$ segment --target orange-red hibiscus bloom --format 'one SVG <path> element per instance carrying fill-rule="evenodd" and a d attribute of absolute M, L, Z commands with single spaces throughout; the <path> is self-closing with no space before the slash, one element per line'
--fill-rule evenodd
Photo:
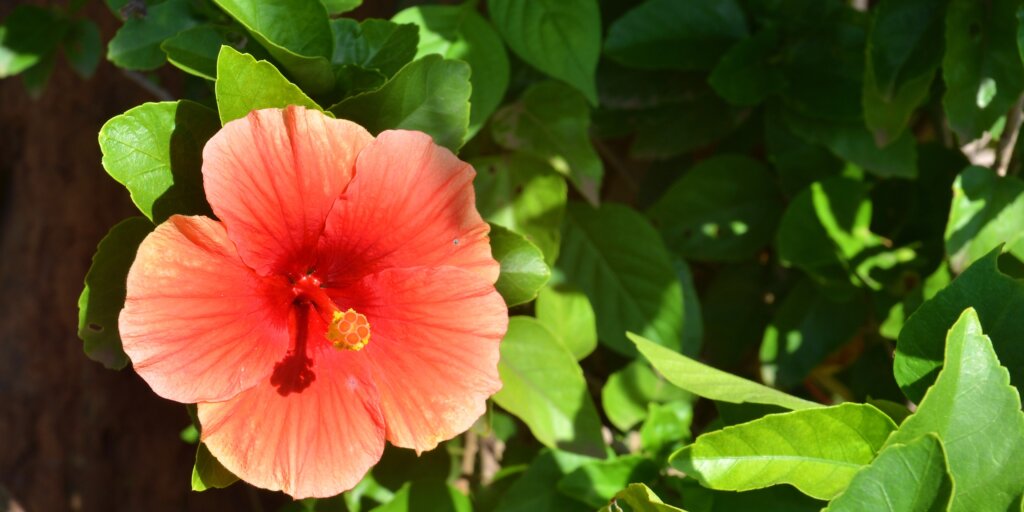
<path fill-rule="evenodd" d="M 354 486 L 382 454 L 385 442 L 423 452 L 466 430 L 484 412 L 486 399 L 501 387 L 497 372 L 498 343 L 507 328 L 507 308 L 493 286 L 499 271 L 488 246 L 488 227 L 475 209 L 471 167 L 418 131 L 387 131 L 374 138 L 359 125 L 294 107 L 256 111 L 225 126 L 204 148 L 202 168 L 207 199 L 219 221 L 204 217 L 173 216 L 144 240 L 128 276 L 126 305 L 119 318 L 124 348 L 138 372 L 160 397 L 197 405 L 203 441 L 226 468 L 251 484 L 301 497 L 331 496 Z"/>

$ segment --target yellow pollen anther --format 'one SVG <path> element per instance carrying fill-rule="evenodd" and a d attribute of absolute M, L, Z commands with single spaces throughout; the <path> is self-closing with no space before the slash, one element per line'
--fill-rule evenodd
<path fill-rule="evenodd" d="M 335 311 L 326 335 L 327 339 L 331 341 L 335 348 L 357 351 L 363 348 L 369 342 L 371 333 L 370 326 L 365 316 L 350 308 L 346 312 Z"/>

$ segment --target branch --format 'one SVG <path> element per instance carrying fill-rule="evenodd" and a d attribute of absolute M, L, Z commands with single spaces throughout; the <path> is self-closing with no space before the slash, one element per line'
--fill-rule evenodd
<path fill-rule="evenodd" d="M 993 166 L 996 170 L 999 176 L 1006 176 L 1011 163 L 1013 159 L 1013 154 L 1019 134 L 1022 122 L 1022 109 L 1024 109 L 1024 94 L 1022 94 L 1014 104 L 1007 117 L 1003 135 L 1000 139 L 997 149 Z"/>
<path fill-rule="evenodd" d="M 130 80 L 150 93 L 160 101 L 173 101 L 175 98 L 164 88 L 154 83 L 139 72 L 122 69 L 122 73 Z"/>

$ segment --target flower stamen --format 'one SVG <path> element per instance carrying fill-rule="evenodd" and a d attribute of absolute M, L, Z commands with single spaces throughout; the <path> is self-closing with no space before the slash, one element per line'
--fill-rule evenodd
<path fill-rule="evenodd" d="M 366 317 L 350 308 L 346 312 L 335 311 L 326 336 L 337 349 L 359 351 L 369 342 L 371 333 L 369 323 Z"/>

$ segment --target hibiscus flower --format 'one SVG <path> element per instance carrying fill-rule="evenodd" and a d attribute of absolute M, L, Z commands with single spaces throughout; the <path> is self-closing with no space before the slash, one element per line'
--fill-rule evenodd
<path fill-rule="evenodd" d="M 507 328 L 507 308 L 493 285 L 500 269 L 490 254 L 488 227 L 475 209 L 472 168 L 423 133 L 387 130 L 375 138 L 353 122 L 332 119 L 317 111 L 293 107 L 255 111 L 224 126 L 204 147 L 202 169 L 206 196 L 218 220 L 200 216 L 172 216 L 143 241 L 128 276 L 126 302 L 119 321 L 124 348 L 139 375 L 162 397 L 185 403 L 197 403 L 203 443 L 227 469 L 256 486 L 285 492 L 296 498 L 332 496 L 353 487 L 382 456 L 385 441 L 422 453 L 468 429 L 485 411 L 485 401 L 501 387 L 497 371 L 498 345 Z"/>

